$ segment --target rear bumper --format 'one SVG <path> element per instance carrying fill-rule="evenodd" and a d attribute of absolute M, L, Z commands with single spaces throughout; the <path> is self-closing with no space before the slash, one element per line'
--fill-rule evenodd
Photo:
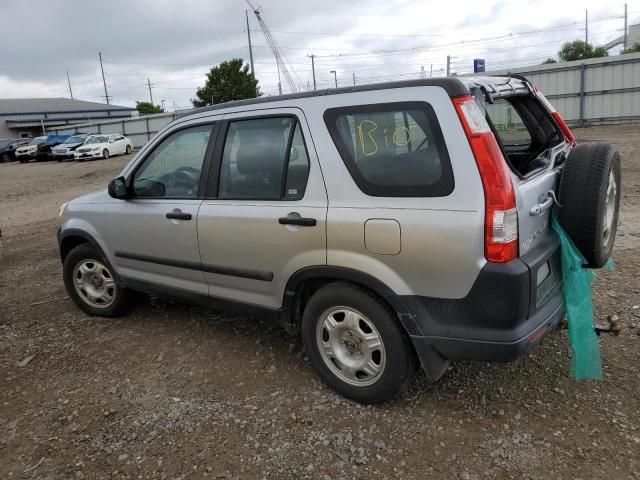
<path fill-rule="evenodd" d="M 516 260 L 505 264 L 488 263 L 482 270 L 468 295 L 461 299 L 440 299 L 417 296 L 403 296 L 402 300 L 413 314 L 422 334 L 412 336 L 413 344 L 427 343 L 448 360 L 511 361 L 526 353 L 544 338 L 546 334 L 557 326 L 565 313 L 561 285 L 560 254 L 560 243 L 555 233 L 550 233 L 544 241 L 530 252 Z"/>

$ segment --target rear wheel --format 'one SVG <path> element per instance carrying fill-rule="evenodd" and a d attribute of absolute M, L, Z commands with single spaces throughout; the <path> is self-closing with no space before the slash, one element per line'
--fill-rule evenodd
<path fill-rule="evenodd" d="M 95 316 L 112 317 L 118 316 L 124 313 L 129 305 L 130 295 L 129 291 L 118 285 L 111 266 L 99 251 L 89 244 L 81 244 L 70 251 L 63 263 L 63 276 L 65 287 L 69 296 L 76 305 L 87 314 Z"/>
<path fill-rule="evenodd" d="M 579 144 L 569 155 L 560 180 L 559 197 L 560 205 L 558 219 L 584 257 L 591 268 L 600 268 L 606 263 L 610 256 L 614 245 L 618 222 L 621 184 L 621 168 L 620 155 L 611 144 Z"/>
<path fill-rule="evenodd" d="M 127 144 L 125 152 L 127 156 L 128 155 L 131 153 L 131 147 L 132 146 L 128 145 Z"/>
<path fill-rule="evenodd" d="M 109 153 L 108 149 L 104 149 L 102 153 L 103 160 L 104 159 L 108 159 L 109 157 Z"/>
<path fill-rule="evenodd" d="M 405 334 L 395 319 L 395 313 L 377 297 L 354 285 L 339 282 L 327 285 L 316 292 L 306 305 L 302 322 L 302 334 L 305 347 L 313 366 L 327 385 L 346 397 L 361 403 L 372 404 L 382 403 L 396 395 L 411 378 L 413 372 L 412 351 Z"/>
<path fill-rule="evenodd" d="M 8 154 L 4 153 L 1 157 L 0 159 L 2 163 L 6 163 L 10 161 L 10 158 Z"/>

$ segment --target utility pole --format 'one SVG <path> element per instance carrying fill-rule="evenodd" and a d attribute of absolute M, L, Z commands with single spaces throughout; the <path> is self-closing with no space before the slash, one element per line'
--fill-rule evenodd
<path fill-rule="evenodd" d="M 433 64 L 431 64 L 430 67 L 430 77 L 428 78 L 432 78 L 433 68 Z"/>
<path fill-rule="evenodd" d="M 356 86 L 356 77 L 354 72 L 352 73 L 353 79 L 353 85 Z"/>
<path fill-rule="evenodd" d="M 625 2 L 624 7 L 624 33 L 623 48 L 626 49 L 627 47 L 627 23 L 628 19 L 627 14 L 627 5 Z"/>
<path fill-rule="evenodd" d="M 255 80 L 255 74 L 253 56 L 251 39 L 249 25 L 248 14 L 248 10 L 245 10 L 246 23 L 248 40 L 249 51 L 251 70 L 252 75 Z"/>
<path fill-rule="evenodd" d="M 585 10 L 585 43 L 588 43 L 588 10 Z"/>
<path fill-rule="evenodd" d="M 420 77 L 418 78 L 423 79 L 426 77 L 425 72 L 424 66 L 421 66 L 420 69 Z"/>
<path fill-rule="evenodd" d="M 73 99 L 73 96 L 72 89 L 69 77 L 69 74 L 67 70 L 66 73 L 66 74 L 68 82 L 69 92 L 70 94 L 70 98 Z"/>
<path fill-rule="evenodd" d="M 154 103 L 153 101 L 152 90 L 152 86 L 150 82 L 150 80 L 148 77 L 148 86 L 150 97 L 150 102 L 153 106 Z"/>
<path fill-rule="evenodd" d="M 337 81 L 337 74 L 336 70 L 332 70 L 329 72 L 334 74 L 335 88 L 338 88 Z"/>
<path fill-rule="evenodd" d="M 99 59 L 102 76 L 105 94 L 106 104 L 110 104 L 109 96 L 108 94 L 106 82 L 104 73 L 103 64 L 101 53 L 100 51 L 99 54 Z"/>
<path fill-rule="evenodd" d="M 311 54 L 310 57 L 311 57 L 312 65 L 313 83 L 313 87 L 314 91 L 315 91 L 317 87 L 316 86 L 315 66 L 314 59 L 315 55 Z"/>
<path fill-rule="evenodd" d="M 449 55 L 447 55 L 446 64 L 446 75 L 447 77 L 450 76 L 450 68 L 451 56 Z"/>

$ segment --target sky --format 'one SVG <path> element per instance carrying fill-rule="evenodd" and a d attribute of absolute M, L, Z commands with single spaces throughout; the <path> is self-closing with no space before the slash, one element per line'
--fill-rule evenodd
<path fill-rule="evenodd" d="M 585 38 L 585 8 L 589 17 L 589 42 L 599 46 L 622 34 L 624 4 L 599 0 L 547 0 L 526 2 L 511 0 L 458 1 L 404 0 L 328 0 L 309 2 L 302 0 L 253 0 L 282 52 L 295 87 L 301 91 L 314 88 L 310 55 L 314 55 L 317 88 L 333 88 L 336 77 L 340 86 L 365 83 L 445 75 L 447 54 L 451 56 L 451 72 L 462 74 L 473 70 L 473 58 L 485 58 L 487 71 L 538 64 L 549 57 L 555 57 L 563 42 Z M 136 101 L 150 101 L 149 79 L 155 104 L 163 102 L 167 110 L 188 108 L 198 86 L 203 86 L 208 69 L 230 58 L 249 59 L 245 10 L 250 9 L 244 0 L 3 0 L 0 9 L 0 98 L 69 97 L 68 71 L 74 98 L 104 103 L 104 90 L 97 52 L 102 52 L 106 82 L 112 104 L 134 106 Z M 264 95 L 279 93 L 277 64 L 253 12 L 249 10 L 249 28 L 253 45 L 255 72 Z M 640 22 L 639 6 L 628 4 L 629 25 Z M 281 80 L 283 94 L 291 91 L 283 73 Z"/>

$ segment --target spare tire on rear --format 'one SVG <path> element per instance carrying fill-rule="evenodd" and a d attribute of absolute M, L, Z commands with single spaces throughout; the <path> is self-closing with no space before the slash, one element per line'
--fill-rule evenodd
<path fill-rule="evenodd" d="M 558 210 L 558 220 L 585 258 L 590 268 L 601 268 L 609 259 L 614 245 L 618 221 L 621 185 L 621 174 L 620 155 L 611 144 L 597 143 L 576 145 L 567 159 L 561 176 L 558 199 L 561 206 Z"/>

